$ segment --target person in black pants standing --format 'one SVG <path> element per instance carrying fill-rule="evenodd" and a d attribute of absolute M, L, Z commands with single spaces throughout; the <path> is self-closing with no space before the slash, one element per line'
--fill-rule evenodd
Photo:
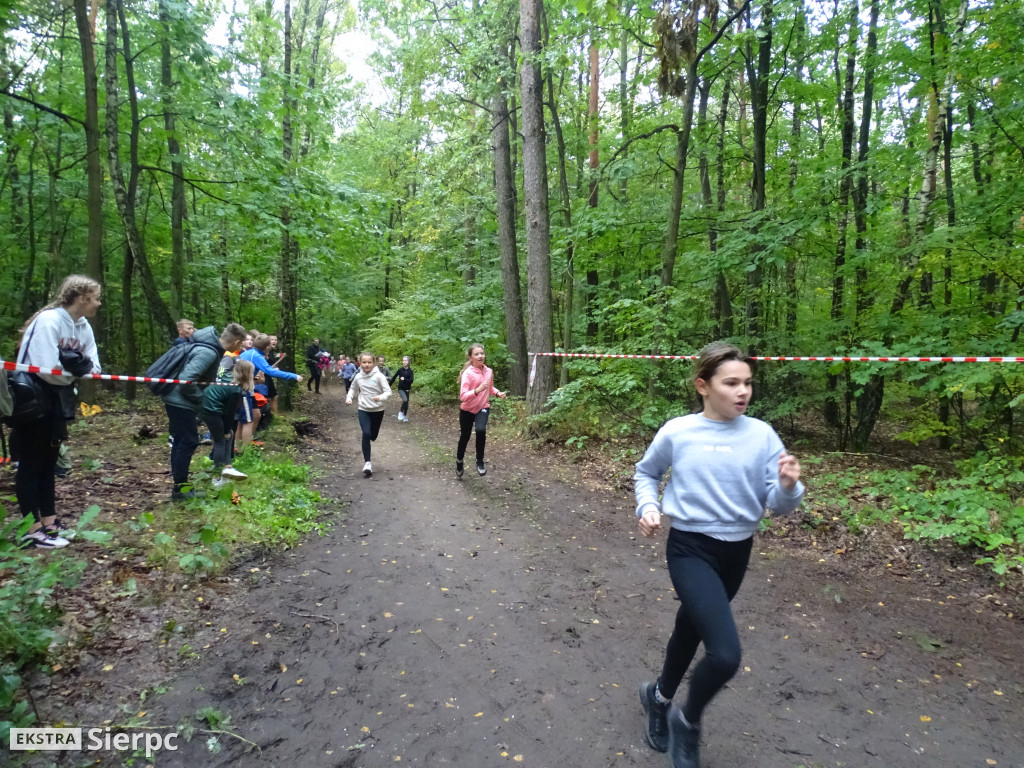
<path fill-rule="evenodd" d="M 313 391 L 314 383 L 316 393 L 319 394 L 320 383 L 321 379 L 321 370 L 319 366 L 319 356 L 323 350 L 320 346 L 319 342 L 319 338 L 314 338 L 311 344 L 306 350 L 306 361 L 310 376 L 307 382 L 307 391 Z"/>

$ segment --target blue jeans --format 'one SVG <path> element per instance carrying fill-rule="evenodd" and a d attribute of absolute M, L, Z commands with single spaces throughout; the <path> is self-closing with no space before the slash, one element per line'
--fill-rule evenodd
<path fill-rule="evenodd" d="M 690 724 L 699 722 L 703 710 L 714 696 L 735 674 L 741 662 L 741 646 L 729 603 L 737 594 L 747 569 L 753 538 L 737 542 L 721 541 L 699 533 L 683 531 L 672 528 L 669 534 L 666 550 L 668 568 L 673 585 L 681 603 L 667 648 L 664 665 L 659 681 L 659 690 L 666 698 L 672 698 L 700 643 L 704 644 L 705 654 L 694 670 L 683 712 Z"/>
<path fill-rule="evenodd" d="M 196 423 L 196 412 L 189 408 L 184 408 L 169 405 L 165 403 L 165 408 L 168 415 L 170 434 L 173 439 L 170 458 L 172 478 L 174 482 L 176 490 L 188 482 L 190 463 L 195 451 L 199 444 L 199 440 Z"/>

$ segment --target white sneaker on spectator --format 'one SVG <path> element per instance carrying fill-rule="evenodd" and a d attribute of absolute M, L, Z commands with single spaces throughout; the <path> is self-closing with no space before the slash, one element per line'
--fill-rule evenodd
<path fill-rule="evenodd" d="M 236 469 L 231 466 L 227 466 L 221 471 L 222 477 L 233 479 L 246 479 L 248 476 L 244 473 Z"/>
<path fill-rule="evenodd" d="M 69 542 L 68 540 L 59 536 L 51 536 L 41 529 L 22 535 L 20 541 L 22 548 L 33 547 L 44 549 L 58 549 L 68 546 Z"/>

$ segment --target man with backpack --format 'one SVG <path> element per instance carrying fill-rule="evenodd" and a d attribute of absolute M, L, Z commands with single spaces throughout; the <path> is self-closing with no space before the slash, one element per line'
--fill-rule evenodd
<path fill-rule="evenodd" d="M 155 390 L 161 396 L 167 412 L 172 440 L 170 463 L 173 482 L 172 500 L 180 501 L 200 495 L 187 489 L 190 463 L 198 444 L 197 419 L 202 406 L 202 393 L 199 383 L 189 384 L 167 385 L 165 389 Z M 218 366 L 225 352 L 237 353 L 241 347 L 247 331 L 239 324 L 230 322 L 218 338 L 215 328 L 211 326 L 197 330 L 185 343 L 186 349 L 175 374 L 161 377 L 203 382 L 212 382 L 216 377 Z M 148 371 L 147 376 L 154 375 Z"/>

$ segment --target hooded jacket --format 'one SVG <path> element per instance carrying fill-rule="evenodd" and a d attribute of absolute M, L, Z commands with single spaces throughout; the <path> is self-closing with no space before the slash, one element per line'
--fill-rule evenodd
<path fill-rule="evenodd" d="M 211 382 L 216 379 L 217 369 L 224 351 L 220 345 L 218 333 L 212 325 L 195 331 L 193 340 L 199 343 L 189 353 L 184 366 L 177 378 L 194 381 Z M 176 385 L 172 391 L 161 397 L 165 405 L 199 412 L 203 403 L 202 388 L 197 384 Z"/>
<path fill-rule="evenodd" d="M 368 375 L 360 369 L 353 379 L 346 401 L 350 402 L 357 394 L 358 398 L 358 409 L 362 411 L 375 412 L 384 410 L 384 401 L 391 396 L 392 392 L 387 380 L 375 366 Z M 374 400 L 374 396 L 381 396 L 379 401 Z"/>

